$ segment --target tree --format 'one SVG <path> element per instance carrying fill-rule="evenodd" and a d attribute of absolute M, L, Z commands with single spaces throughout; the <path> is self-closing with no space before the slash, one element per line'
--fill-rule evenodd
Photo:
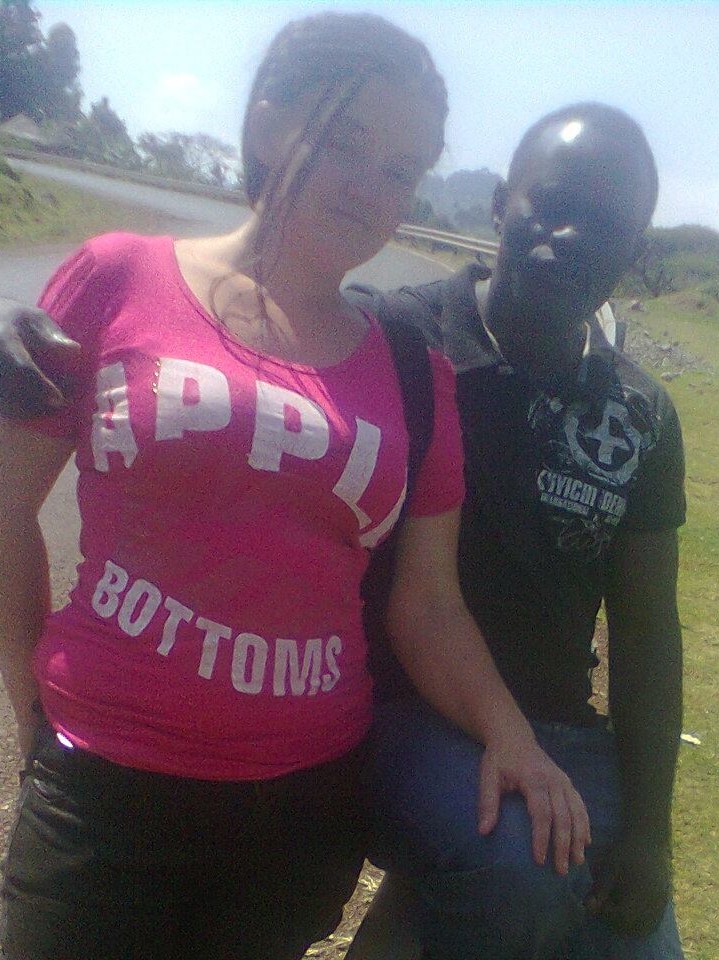
<path fill-rule="evenodd" d="M 407 219 L 409 223 L 427 227 L 434 216 L 434 211 L 431 202 L 427 199 L 415 197 L 412 211 Z"/>
<path fill-rule="evenodd" d="M 462 231 L 483 236 L 494 237 L 494 229 L 490 212 L 490 208 L 484 204 L 477 203 L 467 208 L 457 208 L 454 215 L 454 220 L 458 229 Z"/>
<path fill-rule="evenodd" d="M 142 133 L 138 139 L 138 147 L 145 155 L 145 165 L 148 170 L 159 176 L 202 183 L 225 188 L 236 187 L 239 162 L 237 152 L 233 147 L 207 134 L 188 134 L 173 131 L 162 134 Z"/>
<path fill-rule="evenodd" d="M 80 70 L 80 61 L 74 32 L 68 25 L 61 23 L 53 26 L 50 30 L 45 43 L 38 51 L 39 71 L 42 88 L 41 95 L 42 109 L 45 117 L 53 120 L 76 121 L 81 117 L 80 103 L 82 92 L 77 81 Z"/>
<path fill-rule="evenodd" d="M 37 55 L 42 42 L 42 35 L 38 25 L 39 15 L 32 7 L 29 0 L 0 0 L 0 120 L 7 119 L 19 113 L 25 113 L 37 120 L 41 119 L 37 62 Z"/>
<path fill-rule="evenodd" d="M 52 27 L 46 41 L 38 27 L 39 15 L 27 0 L 0 0 L 0 119 L 6 119 L 23 112 L 39 122 L 45 119 L 75 121 L 80 117 L 81 91 L 77 83 L 80 65 L 75 35 L 67 24 L 58 24 Z"/>
<path fill-rule="evenodd" d="M 655 231 L 648 235 L 645 247 L 635 266 L 635 270 L 650 295 L 656 297 L 672 292 L 675 288 L 668 261 L 671 246 Z"/>
<path fill-rule="evenodd" d="M 77 125 L 69 134 L 75 152 L 83 157 L 97 162 L 111 164 L 135 170 L 141 166 L 141 160 L 135 149 L 134 143 L 124 123 L 111 107 L 107 97 L 103 97 L 98 101 L 92 104 L 89 115 L 81 118 Z"/>
<path fill-rule="evenodd" d="M 719 232 L 695 224 L 670 228 L 653 228 L 648 231 L 645 248 L 631 273 L 622 284 L 623 289 L 632 294 L 648 294 L 655 297 L 700 284 L 719 284 Z"/>
<path fill-rule="evenodd" d="M 150 132 L 141 134 L 138 138 L 138 146 L 144 157 L 144 166 L 155 175 L 172 179 L 192 180 L 192 171 L 186 160 L 183 142 L 184 135 L 178 133 L 156 134 Z"/>
<path fill-rule="evenodd" d="M 429 174 L 421 180 L 417 192 L 417 196 L 430 202 L 437 216 L 445 216 L 465 230 L 491 236 L 492 226 L 488 211 L 491 209 L 493 193 L 501 177 L 486 168 L 477 170 L 460 170 L 449 175 L 446 180 L 437 174 Z"/>

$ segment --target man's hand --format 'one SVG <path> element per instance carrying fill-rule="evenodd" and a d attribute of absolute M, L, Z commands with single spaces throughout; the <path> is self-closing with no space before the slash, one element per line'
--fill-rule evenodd
<path fill-rule="evenodd" d="M 51 414 L 65 406 L 77 372 L 81 351 L 79 344 L 67 337 L 42 310 L 24 306 L 16 302 L 0 298 L 0 415 L 8 418 L 24 419 Z"/>
<path fill-rule="evenodd" d="M 480 317 L 475 290 L 478 281 L 489 279 L 492 270 L 485 264 L 475 261 L 466 265 L 441 284 L 442 302 L 439 324 L 442 332 L 444 350 L 458 372 L 467 371 L 486 364 L 496 357 L 496 352 Z"/>
<path fill-rule="evenodd" d="M 662 918 L 671 894 L 671 859 L 669 850 L 647 839 L 624 838 L 613 846 L 594 868 L 594 883 L 585 903 L 590 914 L 601 917 L 621 936 L 646 937 L 656 929 Z"/>
<path fill-rule="evenodd" d="M 582 798 L 574 788 L 569 778 L 547 755 L 535 741 L 527 740 L 519 744 L 487 746 L 481 763 L 480 778 L 479 829 L 484 836 L 493 830 L 498 821 L 501 798 L 504 793 L 517 791 L 524 797 L 532 825 L 532 843 L 534 859 L 539 865 L 545 862 L 551 843 L 555 871 L 565 876 L 570 865 L 584 863 L 584 848 L 591 843 L 589 819 Z"/>

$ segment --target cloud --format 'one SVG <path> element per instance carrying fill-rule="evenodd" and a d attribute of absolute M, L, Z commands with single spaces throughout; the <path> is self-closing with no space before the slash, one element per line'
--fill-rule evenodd
<path fill-rule="evenodd" d="M 154 132 L 173 130 L 192 133 L 204 128 L 203 123 L 211 109 L 217 95 L 212 86 L 191 73 L 161 74 L 154 87 L 150 92 L 141 112 L 146 125 L 145 129 Z"/>

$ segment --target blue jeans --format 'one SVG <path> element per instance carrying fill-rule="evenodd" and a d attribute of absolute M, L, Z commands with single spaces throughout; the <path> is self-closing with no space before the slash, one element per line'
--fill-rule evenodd
<path fill-rule="evenodd" d="M 620 815 L 619 781 L 614 738 L 605 728 L 583 728 L 554 724 L 532 724 L 538 741 L 551 758 L 567 773 L 587 805 L 594 842 L 587 852 L 588 864 L 572 867 L 567 877 L 559 876 L 549 863 L 541 867 L 534 863 L 531 850 L 531 825 L 523 798 L 516 793 L 503 797 L 500 821 L 491 835 L 482 838 L 477 829 L 478 773 L 483 748 L 419 700 L 410 698 L 377 707 L 367 790 L 377 820 L 370 858 L 380 867 L 402 873 L 412 884 L 420 901 L 425 960 L 682 960 L 683 955 L 671 903 L 658 929 L 648 938 L 620 938 L 601 920 L 588 917 L 582 904 L 591 884 L 589 865 L 618 836 Z"/>

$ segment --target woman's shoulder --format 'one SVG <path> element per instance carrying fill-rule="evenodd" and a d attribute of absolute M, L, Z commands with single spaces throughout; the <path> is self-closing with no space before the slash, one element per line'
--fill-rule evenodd
<path fill-rule="evenodd" d="M 97 270 L 110 270 L 135 265 L 141 265 L 163 259 L 171 256 L 173 240 L 170 236 L 147 236 L 133 233 L 116 231 L 94 236 L 83 244 L 79 252 L 91 260 Z"/>

